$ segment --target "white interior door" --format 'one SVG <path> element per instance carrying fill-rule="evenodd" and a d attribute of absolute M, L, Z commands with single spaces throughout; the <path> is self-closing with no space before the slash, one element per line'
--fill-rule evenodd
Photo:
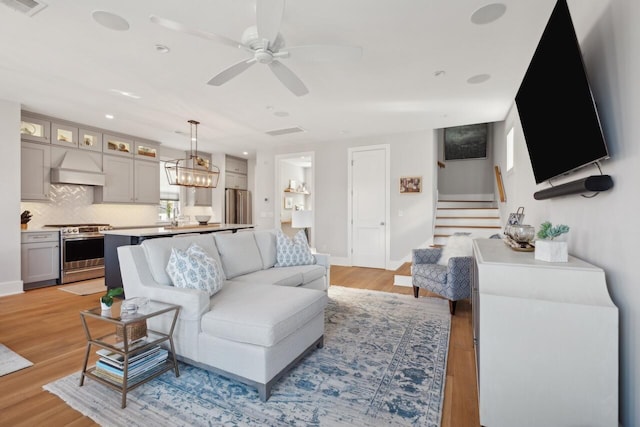
<path fill-rule="evenodd" d="M 350 174 L 351 188 L 351 264 L 355 266 L 377 268 L 386 268 L 386 262 L 388 250 L 388 231 L 389 177 L 388 146 L 376 146 L 372 147 L 359 147 L 351 150 Z"/>

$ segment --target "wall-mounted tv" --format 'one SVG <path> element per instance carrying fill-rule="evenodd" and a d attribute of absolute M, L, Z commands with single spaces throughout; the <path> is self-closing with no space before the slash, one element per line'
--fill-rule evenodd
<path fill-rule="evenodd" d="M 518 91 L 515 99 L 536 183 L 538 184 L 609 157 L 606 144 L 593 98 L 578 41 L 566 0 L 558 0 L 555 6 Z"/>

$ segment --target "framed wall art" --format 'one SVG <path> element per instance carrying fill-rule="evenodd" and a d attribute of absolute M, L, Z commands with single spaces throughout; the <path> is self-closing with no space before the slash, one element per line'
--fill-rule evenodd
<path fill-rule="evenodd" d="M 487 157 L 488 123 L 477 124 L 445 128 L 444 133 L 444 160 L 450 160 L 479 159 Z"/>
<path fill-rule="evenodd" d="M 400 193 L 420 193 L 422 190 L 422 177 L 415 176 L 411 177 L 400 177 Z"/>

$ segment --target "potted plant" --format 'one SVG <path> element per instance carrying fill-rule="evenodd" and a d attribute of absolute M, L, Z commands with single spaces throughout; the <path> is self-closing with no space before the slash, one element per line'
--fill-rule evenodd
<path fill-rule="evenodd" d="M 26 210 L 21 213 L 21 229 L 26 230 L 28 227 L 28 223 L 31 219 L 32 218 L 32 214 L 27 210 Z"/>
<path fill-rule="evenodd" d="M 101 308 L 104 310 L 109 310 L 111 307 L 113 303 L 113 297 L 116 296 L 123 294 L 124 291 L 122 287 L 118 287 L 120 288 L 114 288 L 108 289 L 106 293 L 100 299 L 101 304 Z"/>
<path fill-rule="evenodd" d="M 568 248 L 566 240 L 555 240 L 555 239 L 568 233 L 570 228 L 567 225 L 561 224 L 554 227 L 551 222 L 547 221 L 541 224 L 537 236 L 538 238 L 535 243 L 535 259 L 551 262 L 568 262 Z"/>

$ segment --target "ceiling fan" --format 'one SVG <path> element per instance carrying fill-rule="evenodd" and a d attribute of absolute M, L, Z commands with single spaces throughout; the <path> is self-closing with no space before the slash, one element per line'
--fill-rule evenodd
<path fill-rule="evenodd" d="M 249 52 L 253 56 L 234 64 L 221 71 L 208 81 L 209 85 L 220 86 L 238 75 L 256 63 L 266 64 L 285 87 L 297 96 L 303 96 L 309 92 L 306 86 L 297 75 L 281 62 L 281 59 L 292 58 L 311 61 L 339 61 L 359 59 L 363 53 L 361 47 L 328 45 L 310 45 L 285 47 L 284 39 L 279 31 L 284 11 L 284 0 L 257 0 L 256 11 L 256 26 L 251 26 L 244 31 L 240 42 L 212 33 L 190 28 L 180 23 L 154 15 L 150 16 L 150 21 L 169 29 L 193 35 L 218 42 L 236 48 L 240 48 Z"/>

